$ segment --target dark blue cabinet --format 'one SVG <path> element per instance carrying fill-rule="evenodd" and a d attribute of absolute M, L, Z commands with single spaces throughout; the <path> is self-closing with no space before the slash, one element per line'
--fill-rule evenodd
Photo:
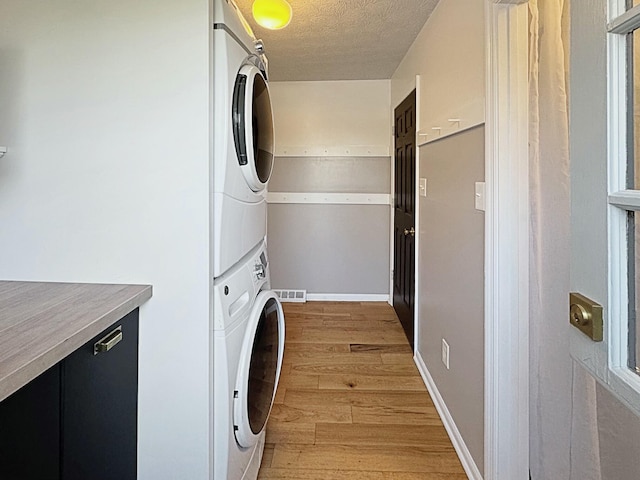
<path fill-rule="evenodd" d="M 60 468 L 60 421 L 61 417 L 60 400 L 60 393 L 61 366 L 57 364 L 0 403 L 0 480 L 58 480 Z"/>
<path fill-rule="evenodd" d="M 137 408 L 138 386 L 138 310 L 136 309 L 28 384 L 0 403 L 0 480 L 135 480 L 137 472 Z"/>

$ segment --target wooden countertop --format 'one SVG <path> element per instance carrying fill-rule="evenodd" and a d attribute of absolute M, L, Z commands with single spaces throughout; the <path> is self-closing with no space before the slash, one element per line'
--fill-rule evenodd
<path fill-rule="evenodd" d="M 147 285 L 115 285 L 0 281 L 0 401 L 19 389 L 143 303 L 152 296 L 152 287 Z"/>

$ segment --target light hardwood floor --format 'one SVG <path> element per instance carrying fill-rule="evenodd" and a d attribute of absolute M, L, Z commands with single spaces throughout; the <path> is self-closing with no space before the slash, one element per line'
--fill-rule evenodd
<path fill-rule="evenodd" d="M 347 303 L 314 302 L 305 304 L 285 303 L 286 338 L 284 364 L 276 399 L 267 428 L 266 446 L 259 479 L 320 480 L 462 480 L 467 478 L 412 359 L 412 352 L 392 307 L 385 303 Z"/>

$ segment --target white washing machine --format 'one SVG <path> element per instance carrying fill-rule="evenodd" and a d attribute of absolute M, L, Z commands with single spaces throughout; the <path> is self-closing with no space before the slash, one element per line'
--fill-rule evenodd
<path fill-rule="evenodd" d="M 213 113 L 214 117 L 213 150 L 213 277 L 218 277 L 243 257 L 266 236 L 266 187 L 271 174 L 274 156 L 274 138 L 273 117 L 267 78 L 267 61 L 262 51 L 261 43 L 255 39 L 251 30 L 232 0 L 214 0 L 213 63 Z"/>
<path fill-rule="evenodd" d="M 285 328 L 283 310 L 277 295 L 270 289 L 269 271 L 265 242 L 262 242 L 247 258 L 214 281 L 213 354 L 213 468 L 215 480 L 256 480 L 264 448 L 265 428 L 274 400 L 281 369 L 284 350 Z"/>

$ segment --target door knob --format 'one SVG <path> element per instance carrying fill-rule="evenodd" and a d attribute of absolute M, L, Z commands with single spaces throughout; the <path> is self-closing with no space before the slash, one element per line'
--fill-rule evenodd
<path fill-rule="evenodd" d="M 414 227 L 409 228 L 411 229 L 404 229 L 404 235 L 406 236 L 408 235 L 415 236 L 415 231 Z"/>

